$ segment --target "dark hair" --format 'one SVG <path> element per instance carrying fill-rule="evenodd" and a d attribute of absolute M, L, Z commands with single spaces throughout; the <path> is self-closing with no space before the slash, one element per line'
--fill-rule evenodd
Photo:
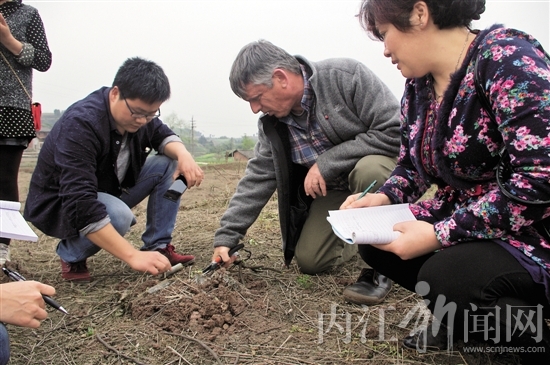
<path fill-rule="evenodd" d="M 169 81 L 162 68 L 155 63 L 138 57 L 134 57 L 126 60 L 118 70 L 113 82 L 112 87 L 117 86 L 120 91 L 120 98 L 138 99 L 150 104 L 158 102 L 165 102 L 170 96 L 170 86 Z"/>
<path fill-rule="evenodd" d="M 404 32 L 412 28 L 410 21 L 410 15 L 414 6 L 419 0 L 363 0 L 360 12 L 358 16 L 362 27 L 376 39 L 383 40 L 377 28 L 377 24 L 391 24 L 401 31 Z M 473 20 L 479 20 L 481 15 L 485 10 L 485 6 L 486 0 L 422 0 L 426 3 L 435 25 L 441 29 L 445 29 L 463 26 L 469 27 Z"/>
<path fill-rule="evenodd" d="M 265 85 L 271 88 L 273 71 L 278 68 L 284 69 L 297 74 L 301 74 L 301 70 L 300 65 L 296 58 L 280 48 L 265 40 L 258 40 L 260 41 L 250 43 L 243 47 L 238 54 L 232 66 L 229 79 L 232 90 L 238 96 L 242 98 L 246 97 L 245 87 L 250 84 L 255 85 Z"/>

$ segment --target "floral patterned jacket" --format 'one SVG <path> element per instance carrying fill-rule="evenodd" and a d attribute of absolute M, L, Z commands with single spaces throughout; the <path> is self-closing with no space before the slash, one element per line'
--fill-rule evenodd
<path fill-rule="evenodd" d="M 443 248 L 465 242 L 483 239 L 494 240 L 502 245 L 511 245 L 536 263 L 548 284 L 550 275 L 550 244 L 531 225 L 550 215 L 550 207 L 517 204 L 503 195 L 496 184 L 494 169 L 499 160 L 499 150 L 504 146 L 510 154 L 513 173 L 505 183 L 508 190 L 527 200 L 550 200 L 550 61 L 538 41 L 522 32 L 496 25 L 477 34 L 462 65 L 451 77 L 451 81 L 440 106 L 434 100 L 431 76 L 407 80 L 402 102 L 401 149 L 398 164 L 391 177 L 379 191 L 387 195 L 393 203 L 415 203 L 432 183 L 439 186 L 434 198 L 410 205 L 417 219 L 432 223 L 437 237 Z M 496 116 L 497 124 L 492 123 L 482 106 L 476 93 L 473 73 L 476 59 L 479 59 L 480 78 Z"/>

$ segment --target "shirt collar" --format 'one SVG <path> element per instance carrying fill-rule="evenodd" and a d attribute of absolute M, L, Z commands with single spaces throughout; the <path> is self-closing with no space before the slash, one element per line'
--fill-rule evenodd
<path fill-rule="evenodd" d="M 310 83 L 309 79 L 311 75 L 307 68 L 304 65 L 300 64 L 300 67 L 302 72 L 304 83 L 304 92 L 301 101 L 301 106 L 309 113 L 312 109 L 313 102 L 314 98 L 314 93 Z"/>

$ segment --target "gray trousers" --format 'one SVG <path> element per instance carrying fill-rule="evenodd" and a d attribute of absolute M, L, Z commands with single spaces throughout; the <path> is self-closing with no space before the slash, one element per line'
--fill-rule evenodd
<path fill-rule="evenodd" d="M 326 219 L 329 210 L 337 210 L 349 195 L 363 191 L 374 179 L 378 182 L 370 192 L 375 192 L 388 178 L 396 165 L 396 158 L 378 155 L 370 155 L 360 159 L 349 175 L 350 190 L 341 191 L 335 190 L 328 191 L 326 196 L 317 197 L 311 205 L 308 218 L 305 223 L 295 250 L 295 259 L 301 271 L 307 274 L 314 274 L 322 272 L 339 265 L 351 259 L 357 253 L 357 245 L 348 244 L 337 237 L 333 232 L 330 224 Z"/>

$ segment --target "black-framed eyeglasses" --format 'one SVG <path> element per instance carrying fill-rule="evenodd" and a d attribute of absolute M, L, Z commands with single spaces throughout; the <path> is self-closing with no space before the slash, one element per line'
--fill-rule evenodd
<path fill-rule="evenodd" d="M 148 121 L 151 121 L 152 119 L 160 117 L 161 114 L 160 107 L 155 114 L 149 114 L 137 113 L 133 111 L 127 102 L 126 98 L 122 99 L 124 100 L 128 109 L 131 112 L 131 116 L 135 119 L 140 119 L 144 118 Z"/>

